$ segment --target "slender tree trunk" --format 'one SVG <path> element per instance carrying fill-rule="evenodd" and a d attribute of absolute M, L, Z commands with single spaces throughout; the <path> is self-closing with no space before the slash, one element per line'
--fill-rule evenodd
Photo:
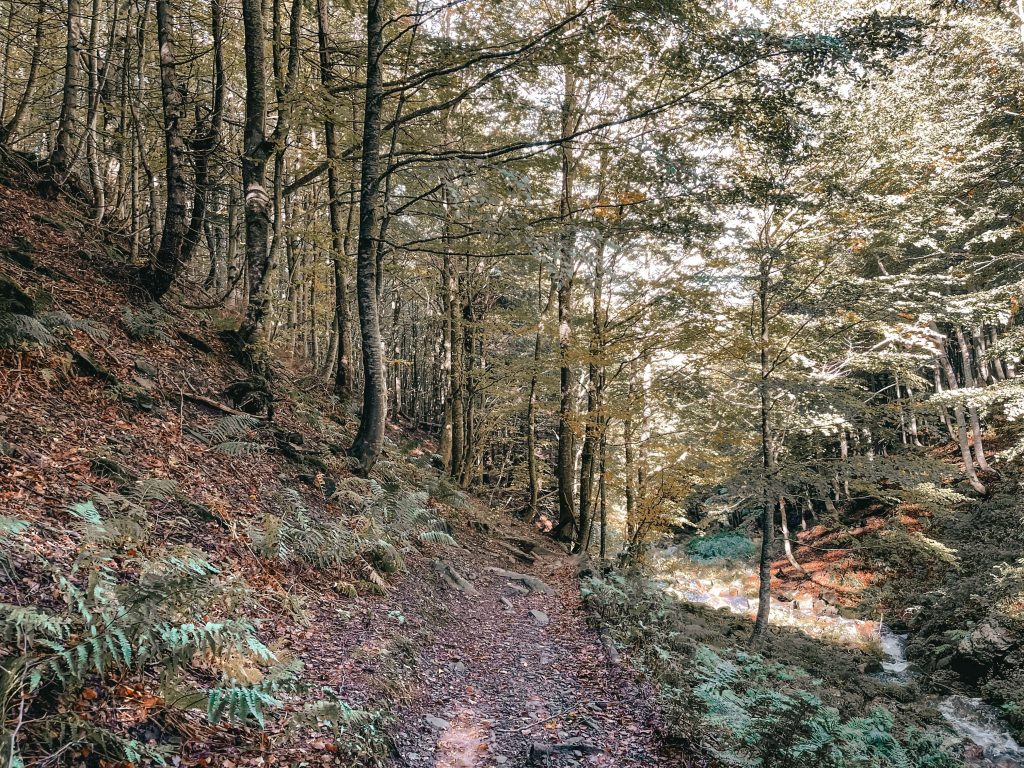
<path fill-rule="evenodd" d="M 986 356 L 987 346 L 983 329 L 981 326 L 976 326 L 972 332 L 972 337 L 979 377 L 979 381 L 982 385 L 994 383 L 995 378 Z"/>
<path fill-rule="evenodd" d="M 634 414 L 634 375 L 631 369 L 628 382 L 627 405 L 626 415 L 623 424 L 623 458 L 625 479 L 626 525 L 626 540 L 631 541 L 637 527 L 636 479 Z"/>
<path fill-rule="evenodd" d="M 600 361 L 603 354 L 603 345 L 601 315 L 603 302 L 604 256 L 605 242 L 602 236 L 595 249 L 592 294 L 592 308 L 587 387 L 587 412 L 581 461 L 579 488 L 579 512 L 580 528 L 576 547 L 579 552 L 585 550 L 591 534 L 593 515 L 593 497 L 601 417 L 601 396 L 603 368 Z"/>
<path fill-rule="evenodd" d="M 983 442 L 983 435 L 977 408 L 970 404 L 967 409 L 973 438 L 973 449 L 978 468 L 984 472 L 992 471 L 985 457 Z M 958 326 L 956 330 L 956 335 L 961 354 L 961 361 L 964 373 L 964 383 L 967 388 L 973 389 L 976 385 L 972 366 L 971 353 L 966 336 L 962 328 Z"/>
<path fill-rule="evenodd" d="M 93 198 L 93 214 L 95 223 L 100 224 L 104 218 L 106 205 L 105 179 L 100 167 L 99 152 L 98 122 L 101 108 L 100 57 L 99 44 L 100 0 L 93 0 L 88 45 L 88 78 L 87 111 L 85 145 L 87 163 Z"/>
<path fill-rule="evenodd" d="M 528 496 L 527 503 L 528 519 L 533 520 L 538 512 L 540 489 L 540 480 L 537 456 L 537 398 L 538 370 L 541 347 L 541 339 L 540 320 L 538 320 L 538 329 L 535 334 L 533 358 L 533 363 L 528 393 L 527 412 L 525 429 L 528 479 Z"/>
<path fill-rule="evenodd" d="M 780 526 L 780 531 L 783 543 L 785 556 L 794 569 L 801 574 L 807 573 L 796 559 L 793 552 L 788 522 L 788 515 L 785 498 L 780 495 L 779 500 Z M 801 524 L 804 529 L 806 528 L 801 515 Z"/>
<path fill-rule="evenodd" d="M 451 373 L 451 404 L 452 424 L 450 476 L 457 481 L 462 477 L 465 453 L 465 376 L 462 307 L 462 282 L 457 275 L 454 265 L 454 260 L 450 259 L 448 264 L 450 293 L 449 310 L 450 347 L 452 356 Z"/>
<path fill-rule="evenodd" d="M 186 159 L 182 124 L 185 117 L 185 97 L 177 77 L 176 49 L 173 36 L 175 23 L 171 0 L 156 0 L 158 42 L 160 51 L 161 94 L 163 103 L 166 168 L 166 201 L 163 231 L 155 257 L 140 275 L 142 284 L 154 300 L 162 298 L 170 288 L 181 266 L 181 252 L 187 228 L 188 181 L 185 174 Z"/>
<path fill-rule="evenodd" d="M 917 415 L 917 410 L 915 404 L 914 392 L 909 385 L 905 385 L 908 401 L 909 427 L 912 443 L 915 446 L 920 447 L 921 445 Z"/>
<path fill-rule="evenodd" d="M 382 450 L 387 412 L 387 386 L 376 289 L 377 275 L 374 240 L 380 228 L 379 216 L 381 115 L 383 102 L 383 78 L 382 67 L 383 35 L 381 11 L 382 0 L 368 0 L 367 17 L 367 69 L 362 144 L 362 158 L 356 288 L 362 347 L 363 375 L 363 405 L 357 434 L 350 452 L 365 474 L 371 470 Z"/>
<path fill-rule="evenodd" d="M 958 436 L 955 429 L 949 418 L 948 412 L 946 406 L 939 406 L 938 413 L 940 420 L 945 427 L 948 434 L 951 440 L 957 440 Z M 935 393 L 940 395 L 944 390 L 942 383 L 942 373 L 938 364 L 933 367 L 933 377 Z"/>
<path fill-rule="evenodd" d="M 607 452 L 609 420 L 605 418 L 601 433 L 601 437 L 599 449 L 599 503 L 600 525 L 599 555 L 603 564 L 606 560 L 607 551 Z"/>
<path fill-rule="evenodd" d="M 560 401 L 556 475 L 558 487 L 558 522 L 553 532 L 557 538 L 571 541 L 578 526 L 574 498 L 575 474 L 575 439 L 576 393 L 575 378 L 570 359 L 572 342 L 571 325 L 573 314 L 573 293 L 575 270 L 575 232 L 573 224 L 574 185 L 576 161 L 571 141 L 561 144 L 561 165 L 562 187 L 560 199 L 559 216 L 562 230 L 560 235 L 557 298 L 560 377 Z M 564 87 L 562 110 L 562 136 L 570 136 L 578 124 L 576 85 L 575 73 L 570 65 L 563 65 Z"/>
<path fill-rule="evenodd" d="M 334 120 L 328 115 L 324 122 L 325 146 L 328 164 L 328 207 L 332 241 L 331 253 L 333 266 L 335 291 L 334 300 L 334 321 L 337 339 L 337 360 L 334 375 L 334 392 L 342 402 L 348 401 L 352 394 L 351 353 L 348 343 L 348 308 L 346 262 L 346 244 L 347 226 L 342 229 L 339 170 L 340 156 Z M 331 41 L 327 0 L 317 0 L 318 44 L 321 82 L 326 92 L 331 90 L 334 80 L 334 70 L 331 58 Z M 349 216 L 353 207 L 350 203 Z"/>
<path fill-rule="evenodd" d="M 181 261 L 183 268 L 190 262 L 205 230 L 210 184 L 210 164 L 219 146 L 223 122 L 223 109 L 226 84 L 223 54 L 223 22 L 224 0 L 211 0 L 211 30 L 213 41 L 213 88 L 212 105 L 208 123 L 200 119 L 198 106 L 196 112 L 196 122 L 200 136 L 193 144 L 194 185 L 191 218 L 182 248 Z M 211 249 L 211 265 L 215 265 L 214 254 Z"/>
<path fill-rule="evenodd" d="M 265 49 L 265 31 L 262 0 L 242 0 L 246 78 L 246 97 L 243 133 L 242 177 L 245 227 L 245 262 L 248 283 L 246 313 L 239 331 L 243 357 L 255 370 L 263 374 L 270 373 L 266 364 L 263 335 L 270 304 L 266 281 L 270 266 L 268 245 L 271 200 L 266 188 L 267 163 L 274 145 L 266 136 L 267 95 Z"/>
<path fill-rule="evenodd" d="M 771 263 L 768 257 L 763 255 L 760 264 L 758 297 L 759 319 L 759 351 L 760 373 L 758 386 L 762 469 L 761 478 L 761 492 L 762 508 L 761 529 L 762 541 L 759 565 L 759 602 L 751 642 L 759 642 L 766 632 L 769 620 L 771 600 L 771 568 L 774 557 L 774 540 L 775 536 L 774 519 L 774 449 L 770 418 L 771 399 L 770 386 L 771 367 L 769 354 L 770 332 L 769 304 L 770 274 Z"/>
<path fill-rule="evenodd" d="M 15 141 L 21 122 L 34 95 L 39 67 L 44 36 L 44 22 L 46 6 L 46 0 L 39 0 L 36 10 L 36 14 L 32 52 L 29 68 L 26 78 L 25 87 L 21 97 L 17 103 L 11 117 L 0 128 L 0 145 L 10 145 Z"/>
<path fill-rule="evenodd" d="M 1001 381 L 1007 378 L 1006 372 L 1001 360 L 997 357 L 993 357 L 990 364 L 996 381 Z M 989 327 L 989 341 L 992 346 L 998 343 L 998 332 L 994 325 Z"/>
<path fill-rule="evenodd" d="M 81 24 L 79 0 L 67 0 L 66 25 L 67 29 L 65 66 L 60 115 L 54 147 L 49 163 L 59 184 L 70 174 L 74 158 L 75 132 L 75 116 L 77 112 L 79 74 L 81 66 Z"/>
<path fill-rule="evenodd" d="M 979 479 L 976 473 L 969 443 L 967 423 L 962 405 L 957 402 L 953 408 L 957 429 L 956 434 L 965 468 L 965 474 L 972 488 L 980 494 L 987 494 L 987 489 Z M 938 349 L 938 362 L 946 376 L 950 390 L 956 390 L 959 386 L 956 375 L 948 356 L 945 345 L 945 337 L 939 334 L 937 327 L 933 323 L 932 330 L 938 337 L 937 345 Z"/>

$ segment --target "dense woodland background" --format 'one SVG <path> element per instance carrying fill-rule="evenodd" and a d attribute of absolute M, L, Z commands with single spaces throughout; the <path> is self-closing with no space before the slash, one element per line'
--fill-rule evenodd
<path fill-rule="evenodd" d="M 776 557 L 801 570 L 796 532 L 868 507 L 958 510 L 1016 490 L 1024 394 L 1016 373 L 1024 347 L 1021 300 L 1024 283 L 1024 11 L 1020 5 L 982 2 L 789 2 L 316 0 L 3 0 L 0 4 L 0 148 L 5 166 L 46 198 L 76 206 L 108 250 L 104 273 L 130 290 L 122 324 L 140 340 L 157 336 L 182 312 L 199 312 L 248 373 L 235 383 L 232 408 L 272 420 L 283 391 L 315 391 L 359 424 L 346 449 L 356 474 L 373 476 L 392 424 L 426 440 L 445 482 L 539 525 L 576 552 L 628 566 L 642 565 L 659 537 L 739 529 L 759 540 L 759 605 L 752 636 L 765 639 Z M 19 357 L 64 320 L 41 317 L 18 282 L 3 278 L 0 338 Z M 905 536 L 906 557 L 949 556 L 926 529 Z M 1009 556 L 1000 584 L 1019 579 L 1020 564 Z"/>

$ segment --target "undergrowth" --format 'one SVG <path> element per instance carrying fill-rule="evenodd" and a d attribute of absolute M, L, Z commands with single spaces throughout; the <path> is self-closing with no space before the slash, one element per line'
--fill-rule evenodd
<path fill-rule="evenodd" d="M 640 579 L 612 573 L 604 578 L 591 577 L 582 582 L 582 593 L 604 628 L 615 641 L 628 648 L 634 664 L 658 688 L 660 705 L 670 736 L 726 765 L 751 768 L 953 768 L 962 764 L 946 734 L 900 726 L 885 707 L 854 711 L 829 704 L 824 700 L 828 687 L 795 664 L 782 663 L 742 649 L 739 634 L 717 636 L 707 624 L 697 624 L 692 608 L 671 600 Z"/>
<path fill-rule="evenodd" d="M 39 555 L 32 543 L 46 533 L 27 521 L 0 517 L 0 577 L 10 601 L 0 607 L 0 764 L 23 766 L 43 757 L 89 753 L 108 762 L 166 764 L 181 744 L 172 734 L 155 742 L 137 735 L 153 717 L 199 710 L 211 725 L 224 721 L 243 727 L 262 728 L 285 694 L 300 694 L 300 661 L 270 647 L 261 639 L 258 622 L 247 615 L 257 596 L 241 578 L 222 570 L 195 547 L 167 541 L 155 527 L 151 504 L 173 501 L 177 491 L 170 481 L 141 479 L 115 492 L 96 492 L 69 508 L 74 554 L 68 563 L 50 562 Z M 383 753 L 374 715 L 353 710 L 335 698 L 314 701 L 296 723 L 360 734 L 361 751 Z M 141 707 L 141 721 L 129 730 L 120 722 L 104 723 L 106 709 L 93 703 L 109 695 L 126 698 L 125 708 Z"/>

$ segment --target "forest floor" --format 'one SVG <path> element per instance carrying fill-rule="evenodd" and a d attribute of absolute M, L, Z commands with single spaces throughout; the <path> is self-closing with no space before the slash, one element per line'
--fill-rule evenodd
<path fill-rule="evenodd" d="M 471 525 L 455 535 L 461 546 L 449 560 L 466 582 L 465 592 L 438 584 L 438 579 L 414 573 L 405 579 L 393 598 L 392 616 L 400 610 L 403 626 L 412 626 L 417 634 L 415 669 L 408 681 L 394 734 L 397 765 L 435 765 L 439 768 L 546 765 L 653 766 L 667 764 L 658 735 L 653 693 L 643 689 L 613 655 L 610 659 L 596 631 L 589 626 L 580 595 L 576 561 L 523 526 L 477 504 Z M 502 544 L 510 536 L 533 544 L 534 564 L 512 563 Z M 329 630 L 316 638 L 317 645 L 335 646 Z"/>
<path fill-rule="evenodd" d="M 244 375 L 217 332 L 224 318 L 135 303 L 126 288 L 124 256 L 72 207 L 41 200 L 30 190 L 0 184 L 0 290 L 31 298 L 37 315 L 61 323 L 55 340 L 18 350 L 0 350 L 0 510 L 27 523 L 35 559 L 62 573 L 73 574 L 81 540 L 70 505 L 151 477 L 174 485 L 173 498 L 153 502 L 148 521 L 153 555 L 170 545 L 194 548 L 249 591 L 262 639 L 280 655 L 298 658 L 309 694 L 282 694 L 282 716 L 269 718 L 264 732 L 229 724 L 209 725 L 201 712 L 169 706 L 153 676 L 90 679 L 85 689 L 64 692 L 60 710 L 114 733 L 174 750 L 178 766 L 359 765 L 380 764 L 451 767 L 548 765 L 653 766 L 667 764 L 652 695 L 589 625 L 579 590 L 578 561 L 536 529 L 474 499 L 441 492 L 428 438 L 393 426 L 374 481 L 355 478 L 343 453 L 356 426 L 351 415 L 325 395 L 323 382 L 281 363 L 273 424 L 259 420 L 243 438 L 255 451 L 238 454 L 218 450 L 209 437 L 236 405 L 227 393 Z M 454 546 L 409 537 L 400 544 L 402 565 L 378 573 L 364 556 L 330 570 L 269 560 L 257 549 L 254 536 L 297 495 L 313 516 L 365 540 L 396 535 L 361 513 L 373 481 L 392 492 L 419 496 L 454 536 Z M 376 716 L 365 745 L 342 744 L 328 732 L 291 727 L 288 716 L 322 689 Z M 0 583 L 0 602 L 51 606 L 49 571 L 29 568 L 26 575 Z M 92 766 L 98 753 L 74 746 L 66 753 L 72 765 Z"/>

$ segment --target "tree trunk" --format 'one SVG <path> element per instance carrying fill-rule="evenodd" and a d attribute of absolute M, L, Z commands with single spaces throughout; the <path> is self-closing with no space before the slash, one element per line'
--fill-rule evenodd
<path fill-rule="evenodd" d="M 175 22 L 171 0 L 156 0 L 157 32 L 160 55 L 161 93 L 163 105 L 166 166 L 166 200 L 163 231 L 155 257 L 143 271 L 141 278 L 142 285 L 154 300 L 159 300 L 167 293 L 180 269 L 182 248 L 187 228 L 188 181 L 185 175 L 186 160 L 182 124 L 185 117 L 185 96 L 177 78 L 175 42 L 173 37 Z"/>
<path fill-rule="evenodd" d="M 335 290 L 334 301 L 334 318 L 337 349 L 334 376 L 334 392 L 343 403 L 351 397 L 352 386 L 351 369 L 351 354 L 348 343 L 348 308 L 346 265 L 346 251 L 347 227 L 342 228 L 339 174 L 339 151 L 335 124 L 329 113 L 324 123 L 325 135 L 325 146 L 328 164 L 328 205 L 332 247 L 331 252 L 333 266 Z M 318 44 L 321 82 L 327 92 L 331 90 L 334 79 L 334 70 L 330 55 L 331 43 L 327 0 L 317 0 Z M 350 200 L 349 213 L 351 217 L 352 204 Z"/>
<path fill-rule="evenodd" d="M 599 503 L 600 525 L 599 555 L 603 564 L 606 559 L 607 535 L 607 497 L 606 493 L 607 483 L 607 450 L 609 421 L 606 417 L 602 429 L 599 450 Z"/>
<path fill-rule="evenodd" d="M 36 10 L 36 16 L 32 54 L 23 93 L 14 110 L 9 120 L 0 127 L 0 145 L 9 145 L 14 142 L 28 106 L 34 94 L 41 57 L 41 53 L 44 36 L 44 17 L 46 6 L 46 0 L 39 0 Z"/>
<path fill-rule="evenodd" d="M 962 405 L 957 402 L 953 408 L 957 428 L 956 434 L 965 468 L 965 474 L 972 488 L 980 494 L 987 494 L 987 489 L 976 475 L 968 437 L 967 422 Z M 945 337 L 939 334 L 937 327 L 933 323 L 931 329 L 938 337 L 937 345 L 938 351 L 937 360 L 946 376 L 950 390 L 955 390 L 959 388 L 957 377 L 947 354 L 945 344 Z"/>
<path fill-rule="evenodd" d="M 577 525 L 574 497 L 576 388 L 574 373 L 570 363 L 575 265 L 575 232 L 573 225 L 574 182 L 576 161 L 573 154 L 572 142 L 566 141 L 561 144 L 561 166 L 562 186 L 559 209 L 559 217 L 561 228 L 557 277 L 557 299 L 560 378 L 560 396 L 558 442 L 555 472 L 558 486 L 558 521 L 553 532 L 556 538 L 572 541 Z M 570 65 L 563 65 L 564 85 L 562 112 L 562 136 L 570 136 L 578 123 L 575 73 Z"/>
<path fill-rule="evenodd" d="M 93 199 L 93 219 L 96 224 L 100 224 L 104 218 L 106 205 L 105 179 L 100 167 L 99 152 L 98 121 L 101 108 L 100 60 L 99 39 L 100 11 L 100 0 L 93 0 L 88 45 L 88 76 L 87 111 L 85 145 L 87 164 Z M 118 8 L 115 3 L 115 15 Z"/>
<path fill-rule="evenodd" d="M 61 106 L 56 138 L 50 164 L 58 183 L 64 181 L 70 173 L 74 158 L 75 130 L 74 126 L 78 99 L 78 83 L 81 64 L 81 24 L 79 0 L 67 0 L 67 12 L 66 17 L 67 29 L 65 65 Z"/>
<path fill-rule="evenodd" d="M 193 144 L 194 172 L 194 186 L 191 218 L 182 248 L 181 263 L 184 268 L 190 261 L 205 230 L 210 184 L 210 163 L 219 146 L 223 120 L 223 110 L 225 87 L 225 74 L 223 56 L 223 20 L 224 0 L 211 0 L 211 30 L 213 41 L 213 88 L 212 105 L 208 124 L 201 120 L 197 106 L 196 120 L 199 137 Z M 211 248 L 211 265 L 215 264 L 214 255 Z"/>
<path fill-rule="evenodd" d="M 245 118 L 243 132 L 242 179 L 245 227 L 245 260 L 248 284 L 246 314 L 239 331 L 243 358 L 255 371 L 265 374 L 270 372 L 266 364 L 263 338 L 265 321 L 269 311 L 269 295 L 265 285 L 270 266 L 268 244 L 271 201 L 266 188 L 266 168 L 274 146 L 266 137 L 267 96 L 266 91 L 265 35 L 262 0 L 242 0 L 246 78 Z"/>
<path fill-rule="evenodd" d="M 593 496 L 601 415 L 601 403 L 603 367 L 600 361 L 603 351 L 603 332 L 601 318 L 603 300 L 604 256 L 605 242 L 602 236 L 595 247 L 592 295 L 592 308 L 587 387 L 587 412 L 581 461 L 579 487 L 579 533 L 576 546 L 577 551 L 585 551 L 590 538 L 593 518 Z"/>
<path fill-rule="evenodd" d="M 358 431 L 350 451 L 365 474 L 372 469 L 382 450 L 387 412 L 386 376 L 377 299 L 377 266 L 375 256 L 374 239 L 379 231 L 380 151 L 381 116 L 383 101 L 383 78 L 381 57 L 383 49 L 383 35 L 380 0 L 369 0 L 367 10 L 367 69 L 362 144 L 362 157 L 356 287 L 359 316 L 364 380 L 362 409 Z"/>
<path fill-rule="evenodd" d="M 771 599 L 771 568 L 774 557 L 774 540 L 775 536 L 774 519 L 774 449 L 770 423 L 771 396 L 769 387 L 771 371 L 769 353 L 770 331 L 769 305 L 770 273 L 770 262 L 768 256 L 761 256 L 758 296 L 759 320 L 759 353 L 760 373 L 758 386 L 761 448 L 761 494 L 762 508 L 761 529 L 762 541 L 759 565 L 759 602 L 751 642 L 759 642 L 766 632 L 769 620 Z"/>
<path fill-rule="evenodd" d="M 977 408 L 972 405 L 968 405 L 968 415 L 972 431 L 974 455 L 979 469 L 984 472 L 992 471 L 985 457 L 983 442 L 983 435 Z M 956 335 L 961 354 L 961 361 L 964 373 L 964 383 L 967 388 L 973 389 L 976 385 L 972 366 L 971 353 L 966 336 L 962 328 L 958 326 L 956 330 Z"/>

